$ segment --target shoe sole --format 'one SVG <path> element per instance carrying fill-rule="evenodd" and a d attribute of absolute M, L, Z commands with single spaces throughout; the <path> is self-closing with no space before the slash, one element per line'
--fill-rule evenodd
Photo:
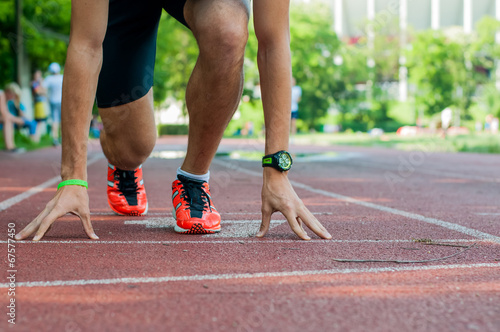
<path fill-rule="evenodd" d="M 174 231 L 180 234 L 212 234 L 220 232 L 221 230 L 220 225 L 218 229 L 205 229 L 201 223 L 196 223 L 192 225 L 190 229 L 184 229 L 180 227 L 176 225 L 175 224 Z"/>
<path fill-rule="evenodd" d="M 111 205 L 109 201 L 108 200 L 108 204 L 115 214 L 123 216 L 143 216 L 147 214 L 149 206 L 148 205 L 149 203 L 146 204 L 146 208 L 144 212 L 140 213 L 138 212 L 140 211 L 133 211 L 129 213 L 123 213 L 118 211 Z"/>

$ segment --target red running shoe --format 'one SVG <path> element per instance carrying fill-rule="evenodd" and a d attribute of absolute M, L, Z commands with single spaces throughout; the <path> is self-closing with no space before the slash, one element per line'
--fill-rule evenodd
<path fill-rule="evenodd" d="M 131 171 L 121 170 L 110 164 L 108 164 L 108 185 L 107 189 L 108 203 L 112 210 L 116 213 L 122 215 L 138 216 L 145 215 L 148 210 L 148 204 L 144 184 L 142 169 L 142 165 L 135 170 Z"/>
<path fill-rule="evenodd" d="M 172 185 L 172 198 L 177 222 L 174 229 L 177 233 L 190 234 L 208 234 L 220 232 L 221 228 L 221 219 L 220 215 L 212 204 L 208 182 L 191 179 L 178 174 L 178 180 L 174 181 Z"/>

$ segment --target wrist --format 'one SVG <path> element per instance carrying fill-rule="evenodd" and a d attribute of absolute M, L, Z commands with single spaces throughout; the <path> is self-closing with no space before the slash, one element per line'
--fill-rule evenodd
<path fill-rule="evenodd" d="M 263 177 L 264 181 L 287 178 L 288 174 L 288 171 L 282 172 L 274 168 L 270 167 L 264 167 L 263 170 Z"/>
<path fill-rule="evenodd" d="M 64 181 L 72 179 L 77 179 L 85 181 L 87 181 L 87 173 L 86 169 L 79 169 L 71 167 L 67 167 L 63 166 L 61 168 L 61 175 L 62 181 Z"/>
<path fill-rule="evenodd" d="M 61 177 L 63 181 L 71 179 L 78 179 L 82 180 L 87 181 L 87 141 L 83 144 L 76 144 L 79 142 L 73 139 L 75 138 L 65 140 L 63 135 L 61 170 Z"/>
<path fill-rule="evenodd" d="M 85 181 L 77 179 L 69 179 L 71 180 L 67 180 L 60 182 L 57 188 L 58 190 L 63 187 L 66 186 L 79 186 L 84 187 L 87 189 L 88 189 L 88 185 L 87 181 Z"/>
<path fill-rule="evenodd" d="M 273 154 L 279 151 L 288 151 L 289 149 L 289 148 L 288 144 L 271 145 L 267 145 L 266 143 L 265 150 L 265 155 L 268 155 Z"/>

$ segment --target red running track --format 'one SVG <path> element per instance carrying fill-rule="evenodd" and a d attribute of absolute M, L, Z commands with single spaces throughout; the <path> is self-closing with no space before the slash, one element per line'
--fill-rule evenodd
<path fill-rule="evenodd" d="M 214 201 L 223 218 L 223 230 L 219 235 L 197 236 L 177 235 L 173 230 L 170 186 L 186 145 L 185 137 L 159 139 L 156 150 L 144 166 L 144 176 L 150 204 L 149 216 L 142 217 L 120 217 L 112 214 L 106 202 L 106 162 L 97 143 L 92 143 L 89 156 L 89 192 L 93 224 L 100 241 L 87 240 L 78 220 L 71 216 L 63 217 L 40 243 L 25 241 L 15 243 L 16 325 L 8 324 L 9 293 L 7 250 L 8 223 L 14 223 L 17 232 L 36 216 L 54 194 L 59 172 L 60 149 L 53 148 L 19 155 L 0 154 L 0 165 L 3 171 L 0 183 L 0 218 L 3 230 L 4 264 L 0 291 L 4 312 L 0 330 L 7 331 L 368 331 L 500 331 L 500 155 L 449 154 L 345 147 L 292 146 L 296 162 L 290 176 L 300 197 L 334 236 L 334 240 L 299 241 L 280 214 L 274 215 L 271 232 L 263 239 L 253 237 L 259 226 L 261 171 L 260 162 L 245 159 L 245 152 L 231 159 L 223 152 L 238 151 L 263 152 L 263 142 L 246 140 L 224 140 L 212 167 L 211 189 Z M 436 261 L 424 263 L 402 264 L 391 262 L 337 262 L 336 258 L 358 260 Z M 416 240 L 433 240 L 430 245 Z"/>

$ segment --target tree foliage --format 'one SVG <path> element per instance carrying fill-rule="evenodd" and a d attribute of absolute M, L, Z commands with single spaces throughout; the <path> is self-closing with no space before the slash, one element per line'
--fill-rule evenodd
<path fill-rule="evenodd" d="M 198 49 L 194 38 L 189 30 L 174 19 L 164 13 L 161 19 L 158 32 L 157 47 L 157 53 L 155 65 L 154 80 L 154 96 L 155 104 L 159 105 L 163 103 L 167 97 L 172 97 L 178 100 L 184 101 L 186 88 L 191 72 L 194 67 L 198 54 Z"/>
<path fill-rule="evenodd" d="M 21 22 L 23 30 L 23 35 L 18 37 L 15 25 L 15 8 L 13 0 L 0 0 L 0 67 L 3 71 L 0 75 L 0 86 L 15 80 L 16 68 L 16 56 L 18 51 L 16 47 L 17 40 L 21 37 L 26 53 L 30 60 L 32 69 L 39 68 L 45 70 L 51 62 L 55 62 L 64 63 L 66 55 L 67 44 L 69 40 L 69 28 L 71 7 L 69 0 L 53 0 L 49 1 L 31 0 L 23 0 L 23 14 Z"/>
<path fill-rule="evenodd" d="M 333 103 L 340 98 L 346 89 L 346 85 L 339 75 L 341 69 L 334 64 L 334 57 L 340 55 L 341 43 L 331 27 L 331 12 L 321 5 L 303 4 L 291 8 L 291 25 L 290 29 L 291 37 L 292 62 L 293 74 L 303 91 L 302 98 L 300 105 L 301 118 L 311 126 L 315 125 L 318 120 L 322 118 Z"/>
<path fill-rule="evenodd" d="M 14 54 L 15 26 L 14 8 L 12 0 L 0 0 L 0 89 L 8 82 L 14 81 L 15 77 L 15 59 Z"/>
<path fill-rule="evenodd" d="M 459 44 L 452 42 L 448 42 L 443 32 L 439 31 L 427 31 L 418 34 L 416 39 L 413 42 L 413 46 L 408 58 L 409 76 L 411 82 L 415 85 L 416 89 L 415 97 L 417 105 L 421 106 L 427 114 L 434 114 L 453 104 L 453 94 L 455 90 L 455 78 L 453 74 L 455 65 L 463 63 L 463 52 Z"/>

